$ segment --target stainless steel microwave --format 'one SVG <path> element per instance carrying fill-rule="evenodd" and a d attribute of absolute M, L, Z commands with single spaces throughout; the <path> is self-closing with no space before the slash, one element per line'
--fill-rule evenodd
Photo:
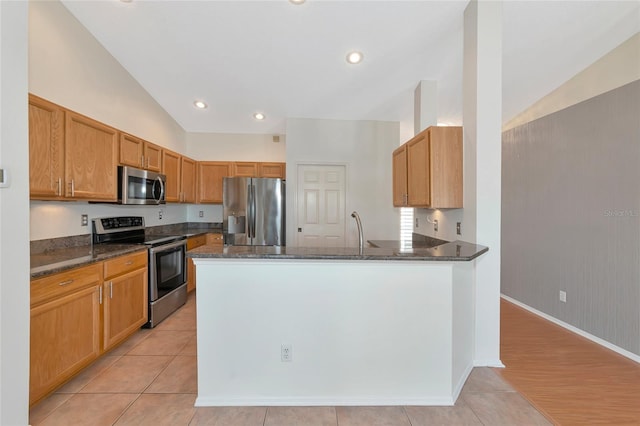
<path fill-rule="evenodd" d="M 166 175 L 150 171 L 144 170 L 126 166 L 118 166 L 118 203 L 131 205 L 160 204 L 165 204 L 165 193 Z"/>

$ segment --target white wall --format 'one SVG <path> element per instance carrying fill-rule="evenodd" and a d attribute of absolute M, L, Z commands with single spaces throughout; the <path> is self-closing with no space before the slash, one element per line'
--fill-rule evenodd
<path fill-rule="evenodd" d="M 503 130 L 507 130 L 568 107 L 634 81 L 640 79 L 640 32 L 636 34 L 553 91 L 513 118 L 503 126 Z"/>
<path fill-rule="evenodd" d="M 343 164 L 347 166 L 346 187 L 346 204 L 345 211 L 348 216 L 352 210 L 358 211 L 361 217 L 365 240 L 380 239 L 399 239 L 399 209 L 394 209 L 392 201 L 392 185 L 391 154 L 399 144 L 399 123 L 393 122 L 330 120 L 291 118 L 287 120 L 287 151 L 286 155 L 287 171 L 287 245 L 294 245 L 296 224 L 295 211 L 297 168 L 298 164 Z M 357 246 L 358 236 L 356 222 L 347 216 L 346 242 L 348 246 Z"/>
<path fill-rule="evenodd" d="M 464 158 L 464 223 L 469 230 L 469 241 L 488 246 L 490 251 L 477 259 L 475 274 L 475 301 L 476 329 L 475 364 L 500 366 L 500 283 L 501 163 L 502 67 L 502 3 L 491 1 L 471 1 L 465 10 L 464 17 L 463 96 Z"/>
<path fill-rule="evenodd" d="M 0 7 L 0 167 L 10 172 L 10 187 L 0 189 L 0 402 L 0 425 L 28 425 L 29 347 L 29 256 L 28 231 L 29 193 L 28 152 L 27 77 L 27 3 L 1 1 Z"/>
<path fill-rule="evenodd" d="M 185 132 L 168 114 L 120 64 L 76 19 L 59 1 L 29 1 L 29 91 L 46 99 L 132 134 L 181 153 L 186 151 Z"/>
<path fill-rule="evenodd" d="M 187 133 L 187 155 L 197 160 L 204 161 L 249 161 L 272 162 L 284 162 L 286 158 L 286 144 L 284 135 L 278 135 L 280 142 L 273 142 L 273 135 L 253 134 L 229 134 L 207 133 Z"/>

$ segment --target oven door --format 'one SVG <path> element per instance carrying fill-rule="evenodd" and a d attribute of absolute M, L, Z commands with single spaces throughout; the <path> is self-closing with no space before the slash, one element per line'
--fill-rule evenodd
<path fill-rule="evenodd" d="M 158 246 L 149 249 L 149 301 L 154 302 L 182 285 L 186 284 L 186 240 L 180 240 L 180 241 Z"/>

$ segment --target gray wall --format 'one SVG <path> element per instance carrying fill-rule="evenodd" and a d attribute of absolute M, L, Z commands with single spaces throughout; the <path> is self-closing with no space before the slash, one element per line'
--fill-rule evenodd
<path fill-rule="evenodd" d="M 503 132 L 502 183 L 502 293 L 525 304 L 636 354 L 640 352 L 640 79 L 624 86 L 510 130 Z M 567 291 L 567 303 L 559 302 L 559 290 Z"/>

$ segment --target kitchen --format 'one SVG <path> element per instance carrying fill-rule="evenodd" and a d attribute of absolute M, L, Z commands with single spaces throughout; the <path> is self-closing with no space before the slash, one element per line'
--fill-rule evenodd
<path fill-rule="evenodd" d="M 89 44 L 95 43 L 82 54 L 89 54 L 93 62 L 106 66 L 110 70 L 102 75 L 98 83 L 91 78 L 87 78 L 87 85 L 84 89 L 96 95 L 75 100 L 78 109 L 88 116 L 99 117 L 112 114 L 118 119 L 110 122 L 118 122 L 118 126 L 134 134 L 140 135 L 165 147 L 198 158 L 212 158 L 195 151 L 213 149 L 206 146 L 189 148 L 189 140 L 202 139 L 203 135 L 191 134 L 184 135 L 176 125 L 165 119 L 166 115 L 140 88 L 131 82 L 122 70 L 116 66 L 108 56 L 100 54 L 100 46 L 90 39 Z M 32 206 L 32 239 L 51 238 L 82 233 L 84 229 L 79 226 L 79 216 L 84 213 L 91 217 L 108 216 L 114 212 L 132 214 L 126 208 L 108 207 L 101 208 L 96 205 L 52 205 L 35 202 Z M 33 86 L 29 89 L 51 99 L 64 99 L 70 92 L 77 91 L 77 86 L 82 80 L 83 75 L 64 76 L 65 69 L 57 69 L 49 63 L 42 67 L 32 63 L 30 69 Z M 163 212 L 163 219 L 159 219 L 158 209 L 144 208 L 143 213 L 149 224 L 154 225 L 187 221 L 200 221 L 199 212 L 203 209 L 203 220 L 214 217 L 219 208 L 215 206 L 200 206 L 168 205 Z M 235 136 L 245 142 L 248 149 L 266 153 L 260 160 L 269 161 L 284 161 L 293 164 L 298 160 L 289 161 L 287 150 L 286 158 L 273 154 L 273 146 L 294 145 L 293 132 L 287 132 L 287 139 L 283 145 L 276 145 L 270 135 Z M 365 229 L 385 232 L 389 223 L 397 223 L 396 216 L 388 220 L 393 211 L 388 202 L 380 202 L 381 213 L 379 218 L 367 217 L 365 221 Z M 140 131 L 141 124 L 133 114 L 111 108 L 112 104 L 128 104 L 132 110 L 142 111 L 157 118 L 154 125 L 144 127 L 145 131 Z M 364 148 L 370 139 L 372 125 L 363 124 L 364 128 L 357 131 L 357 142 Z M 379 177 L 377 173 L 366 187 L 378 188 L 390 185 L 389 173 L 386 177 Z M 35 16 L 44 38 L 54 30 L 34 9 Z M 215 159 L 237 161 L 245 159 L 215 149 Z M 99 85 L 111 82 L 116 86 L 122 87 L 122 91 L 113 97 L 107 95 L 108 89 Z M 301 119 L 292 123 L 292 130 L 299 129 L 299 134 L 304 134 L 305 125 L 318 125 Z M 383 170 L 389 170 L 387 155 L 381 155 L 376 158 Z M 66 22 L 63 11 L 52 4 L 51 13 Z M 59 224 L 55 229 L 44 229 L 44 217 Z M 67 23 L 66 27 L 75 38 L 79 30 L 74 23 Z M 383 142 L 395 147 L 401 142 L 397 135 L 393 141 L 384 138 Z M 30 38 L 30 43 L 34 43 L 33 50 L 43 52 L 47 49 L 38 48 L 37 37 Z M 69 51 L 62 52 L 67 59 L 73 60 L 71 53 L 73 43 L 68 43 Z M 341 123 L 325 122 L 326 126 L 340 129 Z M 56 81 L 56 85 L 50 86 L 45 83 L 49 79 Z M 343 140 L 335 139 L 336 146 L 344 146 Z M 392 124 L 388 134 L 398 133 Z M 354 201 L 354 209 L 364 210 Z M 87 59 L 76 58 L 77 65 Z M 382 239 L 390 238 L 383 235 L 377 235 Z M 351 161 L 357 162 L 355 153 Z M 367 174 L 363 166 L 359 171 Z M 40 43 L 47 44 L 46 40 L 40 39 Z M 350 233 L 351 238 L 355 238 L 355 233 Z M 488 165 L 492 159 L 485 159 Z"/>

